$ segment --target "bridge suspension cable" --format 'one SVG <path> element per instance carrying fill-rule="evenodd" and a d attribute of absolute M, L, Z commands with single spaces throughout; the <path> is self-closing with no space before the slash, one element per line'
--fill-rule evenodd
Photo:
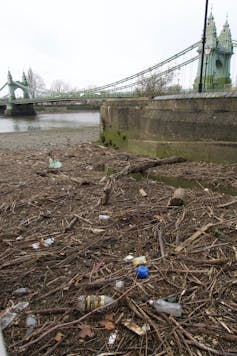
<path fill-rule="evenodd" d="M 180 64 L 174 66 L 164 71 L 159 73 L 159 77 L 163 75 L 166 75 L 174 71 L 195 61 L 199 58 L 199 55 L 196 56 L 191 58 L 185 61 Z M 130 83 L 126 85 L 120 87 L 116 87 L 116 91 L 121 90 L 127 89 L 139 84 L 139 81 L 135 81 L 137 82 Z"/>
<path fill-rule="evenodd" d="M 0 87 L 0 92 L 3 88 L 4 90 L 4 88 L 7 84 L 7 81 L 2 87 L 1 89 Z"/>
<path fill-rule="evenodd" d="M 111 87 L 115 87 L 118 85 L 136 78 L 143 76 L 143 75 L 148 73 L 174 60 L 196 48 L 200 43 L 200 41 L 199 41 L 188 47 L 180 52 L 179 52 L 165 60 L 155 65 L 148 68 L 133 75 L 114 82 L 112 83 L 97 87 L 93 88 L 89 90 L 91 92 L 99 91 L 110 88 Z M 88 91 L 88 90 L 85 89 L 81 91 Z"/>

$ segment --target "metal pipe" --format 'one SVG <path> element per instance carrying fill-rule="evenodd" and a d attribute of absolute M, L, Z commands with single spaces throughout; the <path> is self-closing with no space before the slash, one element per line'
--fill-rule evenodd
<path fill-rule="evenodd" d="M 206 0 L 205 12 L 204 23 L 203 33 L 202 42 L 202 53 L 201 58 L 200 75 L 200 79 L 198 88 L 198 92 L 201 93 L 202 91 L 202 81 L 203 73 L 204 55 L 205 48 L 206 36 L 206 24 L 207 20 L 208 4 L 208 0 Z"/>

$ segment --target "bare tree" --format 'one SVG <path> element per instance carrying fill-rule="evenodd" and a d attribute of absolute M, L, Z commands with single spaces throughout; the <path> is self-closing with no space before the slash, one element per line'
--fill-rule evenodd
<path fill-rule="evenodd" d="M 50 90 L 51 94 L 62 94 L 67 92 L 71 89 L 70 88 L 69 84 L 68 84 L 62 80 L 61 79 L 57 79 L 52 82 Z"/>
<path fill-rule="evenodd" d="M 41 76 L 33 71 L 30 67 L 27 73 L 27 80 L 29 87 L 29 92 L 31 97 L 34 98 L 38 96 L 42 95 L 42 93 L 45 89 L 46 87 L 44 82 Z"/>
<path fill-rule="evenodd" d="M 151 76 L 147 77 L 143 77 L 138 81 L 138 85 L 136 89 L 135 90 L 135 94 L 138 96 L 142 96 L 151 97 L 160 95 L 164 94 L 167 90 L 167 89 L 173 78 L 173 73 L 171 72 L 162 76 L 158 74 L 160 73 L 152 74 Z"/>

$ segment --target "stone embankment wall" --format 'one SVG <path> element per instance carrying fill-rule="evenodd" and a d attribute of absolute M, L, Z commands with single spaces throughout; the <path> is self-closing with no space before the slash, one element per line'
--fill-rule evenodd
<path fill-rule="evenodd" d="M 180 155 L 192 160 L 200 160 L 212 162 L 222 162 L 237 163 L 237 93 L 218 93 L 213 94 L 203 94 L 168 96 L 158 97 L 151 99 L 131 99 L 109 100 L 105 101 L 101 107 L 101 140 L 106 144 L 133 152 L 141 153 L 156 157 L 163 157 L 173 155 Z"/>

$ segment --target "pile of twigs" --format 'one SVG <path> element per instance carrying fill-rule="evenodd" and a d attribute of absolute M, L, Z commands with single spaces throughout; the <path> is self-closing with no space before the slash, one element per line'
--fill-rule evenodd
<path fill-rule="evenodd" d="M 237 275 L 236 271 L 237 259 L 237 200 L 232 197 L 202 189 L 185 189 L 180 204 L 172 204 L 175 188 L 153 180 L 146 175 L 147 168 L 163 164 L 170 164 L 174 167 L 179 165 L 180 159 L 153 160 L 116 152 L 99 146 L 84 145 L 77 148 L 69 148 L 65 151 L 55 150 L 54 155 L 62 161 L 62 169 L 48 169 L 47 151 L 11 153 L 3 151 L 1 158 L 2 169 L 0 175 L 1 190 L 0 213 L 1 228 L 0 232 L 1 242 L 0 268 L 1 306 L 0 318 L 20 302 L 26 301 L 30 304 L 17 314 L 14 320 L 4 330 L 4 337 L 9 355 L 143 355 L 237 355 L 237 297 L 236 293 Z M 79 308 L 78 299 L 79 295 L 106 295 L 114 298 L 108 307 L 85 312 Z M 148 300 L 159 298 L 182 304 L 183 312 L 181 318 L 158 312 L 148 304 Z M 132 261 L 125 261 L 129 254 L 146 257 L 149 275 L 144 279 L 137 278 Z M 28 315 L 35 317 L 36 325 L 29 330 L 26 321 Z M 20 287 L 27 288 L 27 293 L 20 295 L 15 292 Z M 49 237 L 53 243 L 49 246 L 44 244 Z M 104 221 L 100 215 L 108 217 Z"/>

